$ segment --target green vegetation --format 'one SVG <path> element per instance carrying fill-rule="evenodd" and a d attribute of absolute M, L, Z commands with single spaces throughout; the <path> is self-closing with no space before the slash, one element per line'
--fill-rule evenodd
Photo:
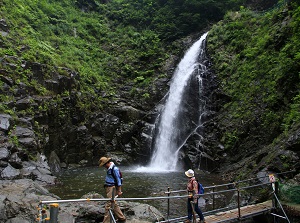
<path fill-rule="evenodd" d="M 223 92 L 231 98 L 230 102 L 224 106 L 227 116 L 223 120 L 223 124 L 227 123 L 231 123 L 223 135 L 223 141 L 227 150 L 239 145 L 246 135 L 256 135 L 260 137 L 265 136 L 261 141 L 264 145 L 273 141 L 277 136 L 283 132 L 288 132 L 295 125 L 299 123 L 300 117 L 299 107 L 300 87 L 300 62 L 299 58 L 300 52 L 300 31 L 299 27 L 300 23 L 300 10 L 299 3 L 292 2 L 289 7 L 288 11 L 286 7 L 277 8 L 266 13 L 256 13 L 242 7 L 239 12 L 228 12 L 222 21 L 215 25 L 209 33 L 208 40 L 208 49 L 213 61 L 216 72 L 219 75 Z"/>
<path fill-rule="evenodd" d="M 291 184 L 279 184 L 280 198 L 286 202 L 288 202 L 296 204 L 300 204 L 300 186 Z"/>
<path fill-rule="evenodd" d="M 228 0 L 221 3 L 207 0 L 198 1 L 130 0 L 115 0 L 106 2 L 94 0 L 89 1 L 79 0 L 75 1 L 67 0 L 42 0 L 38 1 L 32 0 L 3 0 L 0 4 L 0 17 L 8 23 L 9 32 L 7 36 L 0 36 L 1 47 L 0 55 L 16 56 L 22 60 L 43 63 L 49 66 L 66 67 L 79 73 L 81 78 L 81 90 L 96 97 L 101 101 L 102 99 L 97 97 L 98 92 L 105 91 L 107 95 L 115 95 L 120 80 L 122 84 L 133 83 L 135 87 L 143 88 L 140 96 L 150 94 L 145 87 L 154 80 L 156 76 L 163 74 L 162 68 L 167 58 L 174 52 L 178 53 L 178 47 L 169 42 L 202 30 L 212 22 L 220 20 L 228 8 L 233 8 L 243 2 L 242 0 Z M 48 94 L 42 89 L 38 87 L 43 94 Z M 19 81 L 26 81 L 26 76 Z M 16 79 L 21 78 L 17 75 Z"/>
<path fill-rule="evenodd" d="M 123 77 L 130 80 L 140 76 L 145 80 L 149 78 L 156 72 L 160 73 L 159 68 L 162 62 L 166 57 L 162 44 L 156 33 L 150 30 L 144 30 L 138 31 L 134 26 L 111 25 L 107 18 L 100 13 L 92 12 L 83 12 L 72 3 L 74 1 L 49 1 L 45 0 L 39 1 L 14 0 L 14 1 L 5 0 L 1 5 L 1 17 L 5 19 L 9 27 L 9 35 L 0 37 L 3 46 L 0 50 L 0 55 L 16 56 L 26 61 L 38 62 L 51 66 L 66 67 L 75 71 L 79 72 L 82 81 L 81 84 L 84 91 L 94 94 L 100 91 L 114 92 L 113 84 L 118 78 Z M 16 78 L 25 81 L 27 77 L 22 78 L 20 73 Z"/>

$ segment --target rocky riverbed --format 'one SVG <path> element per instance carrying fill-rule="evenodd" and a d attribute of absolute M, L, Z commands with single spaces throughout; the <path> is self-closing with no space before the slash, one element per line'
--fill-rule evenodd
<path fill-rule="evenodd" d="M 38 208 L 40 201 L 54 201 L 60 198 L 55 195 L 50 193 L 41 183 L 28 179 L 21 179 L 17 180 L 4 180 L 0 181 L 0 222 L 7 223 L 27 223 L 34 222 L 38 215 Z M 102 222 L 105 210 L 104 207 L 106 201 L 98 202 L 91 201 L 89 202 L 84 202 L 62 203 L 59 204 L 59 212 L 58 221 L 66 223 L 81 222 Z M 154 221 L 162 215 L 157 209 L 149 205 L 131 202 L 123 202 L 118 203 L 128 219 L 128 223 L 141 222 L 145 223 Z M 102 195 L 96 194 L 88 194 L 82 198 L 103 198 Z M 49 218 L 49 208 L 47 204 L 42 207 L 45 208 Z"/>
<path fill-rule="evenodd" d="M 18 169 L 15 168 L 9 164 L 5 167 L 1 173 L 2 178 L 6 180 L 0 180 L 0 222 L 7 223 L 27 223 L 34 222 L 38 215 L 38 208 L 40 201 L 54 201 L 60 199 L 59 197 L 49 192 L 45 186 L 54 185 L 56 182 L 56 177 L 52 175 L 47 161 L 43 155 L 39 154 L 37 161 L 22 162 L 22 168 Z M 87 202 L 65 203 L 59 204 L 59 214 L 58 218 L 59 222 L 69 223 L 78 222 L 102 222 L 105 210 L 105 201 L 100 202 Z M 157 209 L 149 205 L 131 202 L 120 202 L 120 207 L 127 217 L 129 222 L 152 222 L 162 215 Z M 94 193 L 83 196 L 83 198 L 103 198 L 102 195 Z M 49 206 L 47 205 L 42 207 L 45 208 L 49 215 Z M 22 179 L 15 179 L 17 178 L 24 178 Z"/>

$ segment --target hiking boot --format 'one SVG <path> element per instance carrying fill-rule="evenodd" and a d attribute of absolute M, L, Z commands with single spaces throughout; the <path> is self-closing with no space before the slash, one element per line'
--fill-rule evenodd
<path fill-rule="evenodd" d="M 190 223 L 192 222 L 188 219 L 183 222 L 185 223 Z"/>
<path fill-rule="evenodd" d="M 116 222 L 119 223 L 125 223 L 126 221 L 126 219 L 117 219 Z"/>

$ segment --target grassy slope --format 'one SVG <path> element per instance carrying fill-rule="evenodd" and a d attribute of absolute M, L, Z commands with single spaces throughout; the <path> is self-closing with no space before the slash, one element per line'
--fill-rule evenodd
<path fill-rule="evenodd" d="M 5 20 L 8 25 L 9 31 L 7 36 L 0 36 L 1 44 L 0 55 L 16 56 L 21 59 L 27 61 L 43 63 L 51 66 L 66 67 L 78 72 L 81 78 L 81 89 L 84 93 L 94 95 L 99 101 L 103 100 L 98 92 L 105 92 L 105 94 L 115 96 L 119 80 L 122 84 L 131 83 L 137 87 L 143 87 L 153 80 L 157 75 L 165 75 L 161 69 L 163 61 L 168 57 L 165 51 L 161 41 L 156 33 L 150 30 L 144 30 L 138 31 L 134 26 L 123 26 L 120 24 L 114 24 L 108 20 L 104 13 L 92 12 L 84 12 L 74 5 L 73 1 L 68 0 L 60 1 L 50 1 L 44 0 L 38 1 L 12 0 L 5 0 L 0 3 L 1 10 L 0 17 Z M 20 80 L 26 83 L 26 77 L 23 78 L 19 75 Z M 101 5 L 103 11 L 108 10 L 105 5 Z M 146 88 L 141 94 L 148 93 Z"/>
<path fill-rule="evenodd" d="M 299 129 L 300 117 L 300 83 L 299 79 L 300 61 L 300 45 L 299 41 L 300 35 L 300 6 L 294 2 L 292 5 L 265 13 L 256 13 L 242 8 L 239 12 L 231 12 L 226 15 L 223 21 L 214 26 L 208 35 L 208 49 L 220 80 L 220 85 L 223 92 L 231 99 L 223 108 L 219 120 L 221 128 L 221 141 L 225 146 L 226 152 L 232 155 L 232 162 L 237 162 L 241 159 L 256 153 L 265 146 L 274 149 L 279 141 L 288 138 L 290 133 Z M 286 169 L 292 166 L 286 159 Z M 256 165 L 264 155 L 262 155 L 252 166 Z"/>

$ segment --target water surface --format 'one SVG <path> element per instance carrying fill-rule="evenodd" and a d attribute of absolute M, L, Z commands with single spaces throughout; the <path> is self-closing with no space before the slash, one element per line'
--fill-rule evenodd
<path fill-rule="evenodd" d="M 127 167 L 120 167 L 124 178 L 122 190 L 124 198 L 130 198 L 139 197 L 137 198 L 160 196 L 166 196 L 165 192 L 170 188 L 170 190 L 185 190 L 188 178 L 185 176 L 184 171 L 180 172 L 162 172 L 158 173 L 144 172 L 136 172 L 135 169 Z M 89 168 L 82 168 L 63 171 L 58 179 L 61 183 L 49 188 L 50 192 L 55 194 L 62 199 L 78 199 L 87 193 L 94 192 L 101 194 L 105 197 L 105 191 L 103 185 L 105 181 L 106 169 L 97 167 L 91 167 Z M 186 198 L 170 199 L 170 216 L 175 217 L 186 215 Z M 196 172 L 196 177 L 200 180 L 204 187 L 222 183 L 220 179 L 215 175 L 199 173 Z M 153 201 L 139 201 L 137 202 L 147 203 L 154 206 L 159 209 L 164 216 L 166 216 L 167 210 L 167 200 L 157 200 Z M 200 202 L 204 211 L 208 208 L 203 199 Z M 180 194 L 185 196 L 185 192 Z M 179 194 L 171 194 L 175 196 Z"/>

